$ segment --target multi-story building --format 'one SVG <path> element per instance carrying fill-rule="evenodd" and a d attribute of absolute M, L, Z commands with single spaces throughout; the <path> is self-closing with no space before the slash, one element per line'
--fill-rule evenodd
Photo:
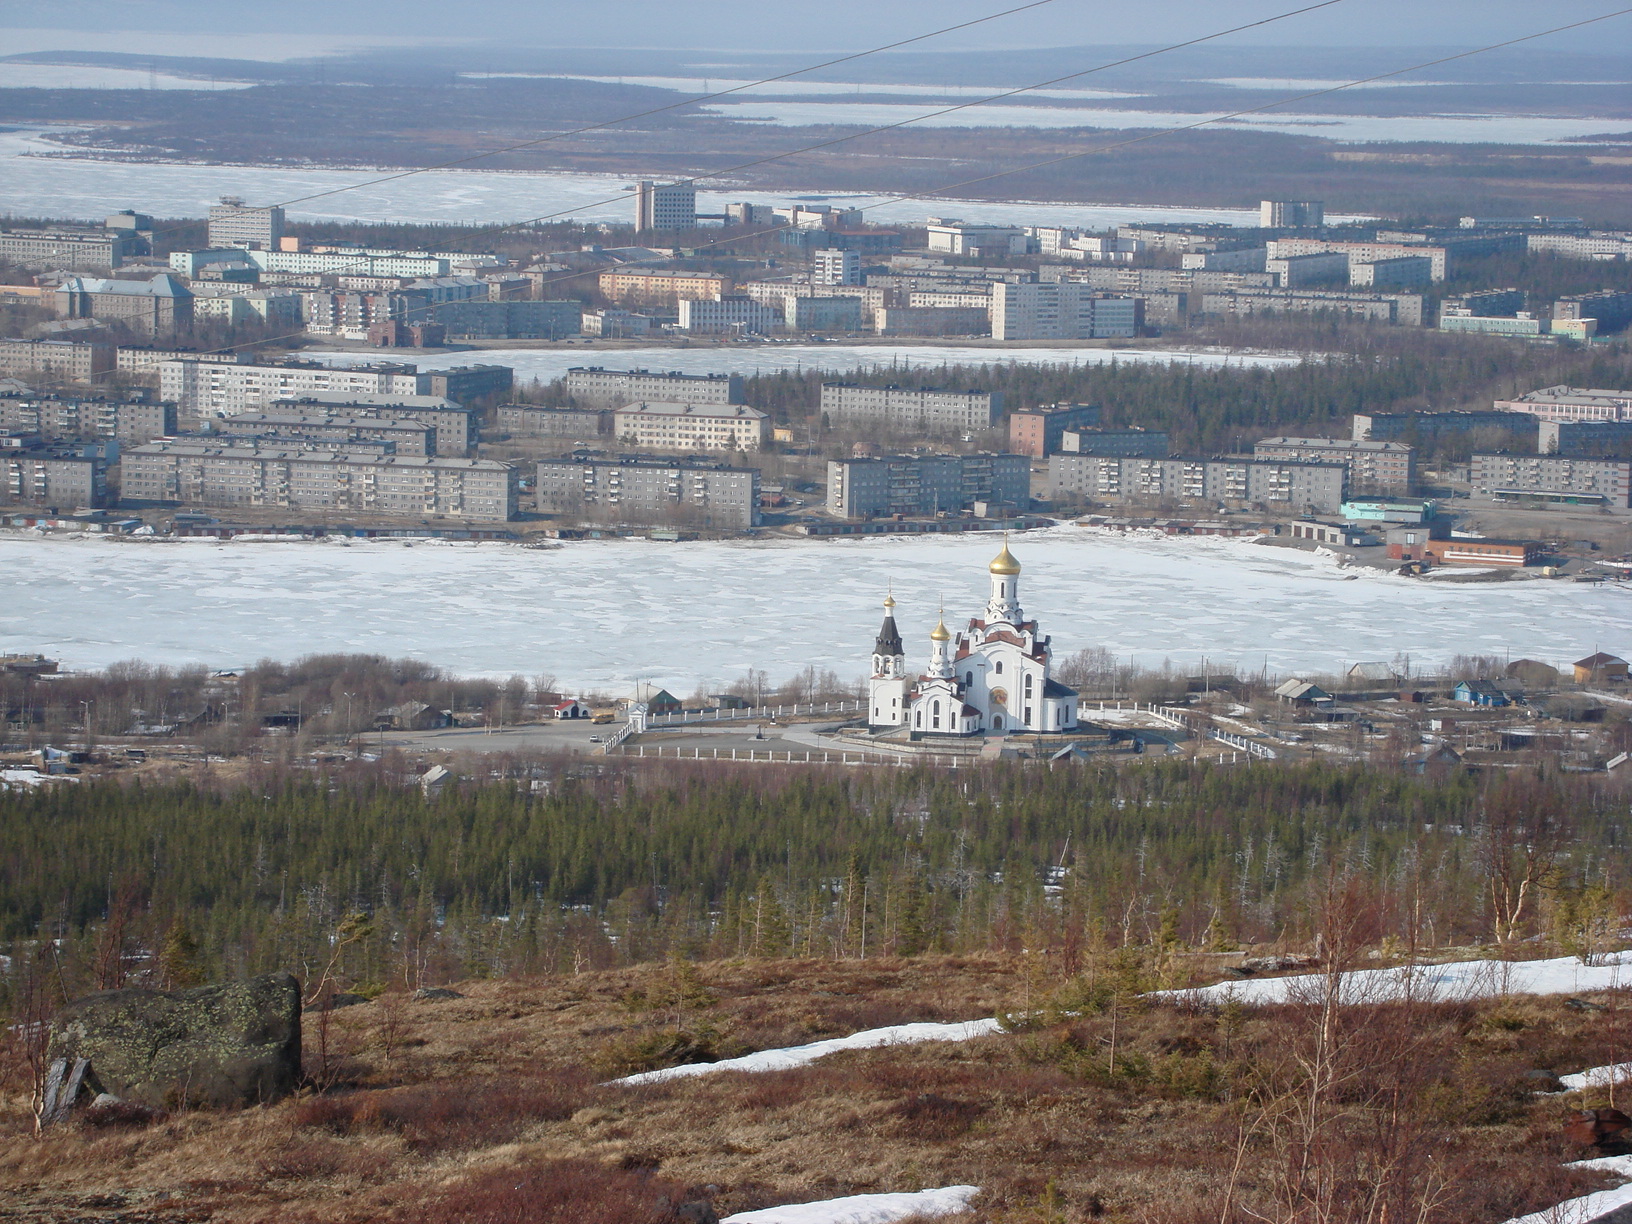
<path fill-rule="evenodd" d="M 695 404 L 740 404 L 744 402 L 744 381 L 740 374 L 686 374 L 678 372 L 654 372 L 646 370 L 609 370 L 598 367 L 577 367 L 567 370 L 564 389 L 576 405 L 614 407 L 642 400 L 683 402 Z"/>
<path fill-rule="evenodd" d="M 873 326 L 876 334 L 907 336 L 984 336 L 990 333 L 990 308 L 886 306 L 873 311 Z"/>
<path fill-rule="evenodd" d="M 99 508 L 107 505 L 107 459 L 100 447 L 84 448 L 69 446 L 26 446 L 0 449 L 0 498 L 12 504 L 50 505 L 60 511 L 83 508 Z"/>
<path fill-rule="evenodd" d="M 508 521 L 516 516 L 517 472 L 507 464 L 491 460 L 383 455 L 373 447 L 310 450 L 297 446 L 277 446 L 248 437 L 236 446 L 231 440 L 164 439 L 125 451 L 122 460 L 122 495 L 126 500 L 227 508 L 273 508 L 324 513 L 345 513 L 423 519 L 446 518 L 480 521 Z"/>
<path fill-rule="evenodd" d="M 874 387 L 848 383 L 822 383 L 820 410 L 833 426 L 879 425 L 899 430 L 933 433 L 984 431 L 995 426 L 1002 411 L 1001 394 L 991 392 L 945 390 L 932 388 Z"/>
<path fill-rule="evenodd" d="M 177 428 L 176 408 L 173 404 L 143 400 L 90 399 L 68 396 L 0 395 L 0 431 L 37 436 L 46 442 L 113 439 L 125 447 L 175 433 Z"/>
<path fill-rule="evenodd" d="M 118 269 L 132 252 L 130 237 L 118 231 L 86 228 L 46 230 L 0 230 L 0 261 L 25 267 L 69 271 L 92 271 Z"/>
<path fill-rule="evenodd" d="M 1018 227 L 966 223 L 953 218 L 929 218 L 927 229 L 927 246 L 930 251 L 937 251 L 966 256 L 1026 254 L 1031 242 L 1024 230 Z"/>
<path fill-rule="evenodd" d="M 1592 293 L 1573 295 L 1560 298 L 1553 304 L 1553 320 L 1596 319 L 1598 334 L 1604 334 L 1624 330 L 1632 320 L 1632 291 L 1606 289 Z"/>
<path fill-rule="evenodd" d="M 1025 511 L 1030 500 L 1030 461 L 1026 456 L 1005 454 L 895 456 L 829 461 L 827 507 L 829 514 L 853 520 L 898 515 L 922 516 L 970 509 L 977 501 Z"/>
<path fill-rule="evenodd" d="M 640 231 L 692 229 L 697 223 L 695 186 L 690 183 L 660 185 L 644 179 L 639 183 L 636 194 L 636 229 Z"/>
<path fill-rule="evenodd" d="M 18 377 L 26 381 L 90 383 L 113 373 L 116 367 L 116 350 L 113 344 L 102 341 L 72 341 L 57 339 L 0 339 L 0 376 Z"/>
<path fill-rule="evenodd" d="M 1592 231 L 1588 233 L 1530 233 L 1526 235 L 1527 248 L 1530 253 L 1542 252 L 1565 258 L 1599 261 L 1632 260 L 1632 232 L 1618 231 Z"/>
<path fill-rule="evenodd" d="M 1064 502 L 1161 503 L 1198 502 L 1298 514 L 1337 513 L 1343 503 L 1347 469 L 1343 464 L 1279 462 L 1233 457 L 1208 459 L 1180 457 L 1159 458 L 1085 455 L 1058 453 L 1049 458 L 1050 482 L 1054 497 Z"/>
<path fill-rule="evenodd" d="M 1181 256 L 1181 269 L 1219 272 L 1256 273 L 1266 272 L 1267 248 L 1260 246 L 1244 246 L 1237 248 L 1188 253 Z"/>
<path fill-rule="evenodd" d="M 1348 270 L 1350 286 L 1380 289 L 1406 289 L 1428 285 L 1432 278 L 1432 261 L 1424 256 L 1404 256 L 1366 262 L 1351 259 Z"/>
<path fill-rule="evenodd" d="M 238 197 L 223 197 L 219 204 L 210 207 L 208 217 L 208 241 L 211 247 L 247 246 L 267 250 L 275 249 L 283 238 L 285 223 L 284 209 L 280 207 L 249 208 Z"/>
<path fill-rule="evenodd" d="M 74 277 L 63 283 L 54 294 L 56 313 L 61 317 L 73 319 L 95 319 L 118 323 L 140 332 L 153 333 L 167 332 L 190 326 L 193 320 L 192 295 L 188 287 L 169 274 L 162 274 L 146 281 L 135 281 Z"/>
<path fill-rule="evenodd" d="M 462 405 L 509 395 L 514 387 L 514 371 L 512 367 L 498 365 L 479 364 L 417 371 L 420 388 L 418 394 L 444 398 Z"/>
<path fill-rule="evenodd" d="M 159 363 L 160 397 L 175 402 L 182 417 L 219 417 L 262 409 L 277 400 L 329 395 L 395 398 L 429 396 L 465 403 L 509 393 L 513 385 L 513 368 L 483 365 L 423 371 L 411 363 L 384 362 L 363 366 L 333 367 L 297 362 L 278 365 L 216 363 L 187 359 Z"/>
<path fill-rule="evenodd" d="M 1260 227 L 1267 229 L 1300 228 L 1321 228 L 1324 224 L 1324 208 L 1323 201 L 1262 200 L 1260 206 Z"/>
<path fill-rule="evenodd" d="M 195 323 L 219 323 L 229 326 L 241 326 L 258 323 L 294 330 L 302 326 L 302 297 L 297 291 L 282 289 L 262 289 L 247 285 L 194 282 L 190 287 L 193 296 L 192 310 Z"/>
<path fill-rule="evenodd" d="M 1546 455 L 1473 454 L 1471 465 L 1471 483 L 1474 497 L 1497 502 L 1538 505 L 1600 506 L 1616 509 L 1632 508 L 1632 459 L 1593 459 Z"/>
<path fill-rule="evenodd" d="M 1137 298 L 1104 293 L 1078 281 L 1064 281 L 1049 283 L 993 283 L 991 298 L 992 337 L 999 340 L 1132 338 L 1143 324 L 1142 302 Z"/>
<path fill-rule="evenodd" d="M 1349 278 L 1350 260 L 1348 254 L 1337 252 L 1319 252 L 1306 254 L 1282 256 L 1267 259 L 1263 270 L 1273 277 L 1275 286 L 1282 289 L 1297 288 L 1325 282 L 1339 283 Z"/>
<path fill-rule="evenodd" d="M 385 443 L 384 453 L 425 458 L 436 453 L 436 432 L 432 426 L 417 420 L 355 416 L 326 412 L 268 412 L 243 414 L 221 420 L 217 429 L 224 436 L 266 439 L 269 445 L 282 445 L 285 439 L 302 439 L 328 447 L 374 442 Z"/>
<path fill-rule="evenodd" d="M 1351 425 L 1351 438 L 1356 441 L 1391 441 L 1408 438 L 1426 441 L 1444 434 L 1461 434 L 1481 430 L 1501 430 L 1524 435 L 1534 435 L 1537 424 L 1536 419 L 1525 414 L 1503 411 L 1454 411 L 1446 412 L 1354 414 Z"/>
<path fill-rule="evenodd" d="M 727 295 L 719 298 L 683 299 L 679 302 L 678 328 L 696 334 L 710 334 L 743 333 L 765 335 L 784 327 L 784 316 L 781 311 L 743 295 Z"/>
<path fill-rule="evenodd" d="M 194 348 L 164 347 L 153 345 L 127 345 L 118 345 L 114 367 L 118 374 L 135 378 L 146 378 L 156 376 L 161 365 L 169 361 L 185 360 L 224 365 L 245 364 L 252 359 L 242 351 L 212 351 Z"/>
<path fill-rule="evenodd" d="M 767 414 L 743 405 L 719 405 L 677 402 L 643 401 L 618 408 L 613 415 L 613 434 L 620 442 L 636 446 L 670 450 L 759 450 L 768 442 L 769 420 Z"/>
<path fill-rule="evenodd" d="M 501 404 L 495 409 L 497 430 L 515 437 L 537 437 L 568 438 L 579 440 L 593 439 L 609 431 L 610 414 L 603 410 L 521 404 Z"/>
<path fill-rule="evenodd" d="M 1632 451 L 1632 420 L 1614 421 L 1537 421 L 1532 418 L 1521 418 L 1529 421 L 1538 434 L 1536 448 L 1538 453 L 1580 457 L 1621 457 Z"/>
<path fill-rule="evenodd" d="M 279 414 L 319 412 L 339 416 L 371 420 L 413 422 L 430 429 L 433 435 L 433 453 L 440 457 L 464 457 L 479 437 L 480 410 L 465 407 L 441 396 L 372 396 L 356 394 L 312 392 L 300 396 L 271 400 L 266 411 Z"/>
<path fill-rule="evenodd" d="M 807 313 L 811 308 L 798 305 L 799 299 L 820 298 L 854 299 L 859 302 L 861 323 L 865 327 L 876 327 L 879 312 L 898 297 L 894 291 L 885 287 L 853 285 L 848 286 L 790 281 L 760 281 L 746 283 L 740 287 L 740 294 L 779 311 L 785 323 Z M 849 306 L 841 306 L 839 310 L 848 313 Z M 981 310 L 983 327 L 985 310 Z"/>
<path fill-rule="evenodd" d="M 787 329 L 804 332 L 834 332 L 851 333 L 862 331 L 864 319 L 863 301 L 860 296 L 800 296 L 789 300 L 784 308 L 783 323 Z"/>
<path fill-rule="evenodd" d="M 1294 290 L 1245 287 L 1226 291 L 1211 291 L 1202 293 L 1200 311 L 1208 315 L 1245 315 L 1287 313 L 1310 313 L 1338 315 L 1420 327 L 1424 319 L 1424 300 L 1421 295 L 1341 292 L 1333 290 Z"/>
<path fill-rule="evenodd" d="M 1560 385 L 1536 390 L 1510 400 L 1494 401 L 1495 410 L 1530 414 L 1543 420 L 1564 421 L 1632 421 L 1632 390 L 1585 389 Z"/>
<path fill-rule="evenodd" d="M 582 322 L 582 304 L 576 300 L 551 299 L 541 300 L 470 300 L 447 301 L 430 306 L 424 318 L 443 327 L 447 338 L 462 340 L 497 339 L 557 339 L 580 334 Z"/>
<path fill-rule="evenodd" d="M 821 248 L 812 253 L 812 283 L 823 285 L 856 286 L 862 283 L 860 256 L 855 251 L 829 248 Z"/>
<path fill-rule="evenodd" d="M 537 470 L 537 505 L 540 512 L 597 520 L 646 525 L 688 524 L 703 527 L 740 530 L 759 525 L 760 471 L 690 456 L 613 455 L 580 450 L 559 458 L 540 461 Z"/>
<path fill-rule="evenodd" d="M 646 271 L 624 268 L 601 272 L 596 280 L 600 294 L 610 302 L 625 304 L 658 305 L 673 305 L 682 300 L 717 300 L 731 294 L 732 280 L 720 274 L 680 270 Z"/>
<path fill-rule="evenodd" d="M 1135 427 L 1117 429 L 1088 429 L 1068 430 L 1062 436 L 1058 449 L 1061 453 L 1105 456 L 1158 458 L 1171 454 L 1168 435 L 1165 431 L 1149 431 Z"/>
<path fill-rule="evenodd" d="M 1065 431 L 1089 428 L 1099 425 L 1101 414 L 1099 406 L 1080 404 L 1055 404 L 1011 411 L 1008 423 L 1008 444 L 1012 452 L 1036 458 L 1043 458 L 1061 449 Z"/>
<path fill-rule="evenodd" d="M 1395 441 L 1359 441 L 1335 438 L 1278 436 L 1259 440 L 1254 447 L 1254 458 L 1261 460 L 1344 464 L 1349 471 L 1349 490 L 1359 493 L 1388 493 L 1411 494 L 1416 483 L 1415 452 L 1412 447 Z"/>

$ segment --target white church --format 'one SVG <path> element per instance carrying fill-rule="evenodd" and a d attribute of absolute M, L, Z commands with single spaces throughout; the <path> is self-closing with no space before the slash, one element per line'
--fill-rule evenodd
<path fill-rule="evenodd" d="M 1037 621 L 1026 620 L 1017 596 L 1021 566 L 1006 545 L 989 566 L 991 593 L 983 618 L 974 618 L 956 636 L 946 628 L 943 615 L 932 632 L 929 668 L 917 677 L 909 674 L 901 637 L 895 622 L 893 596 L 886 596 L 884 619 L 875 644 L 870 689 L 870 728 L 878 733 L 906 727 L 913 738 L 1072 731 L 1077 727 L 1078 693 L 1051 678 L 1051 639 L 1038 633 Z"/>

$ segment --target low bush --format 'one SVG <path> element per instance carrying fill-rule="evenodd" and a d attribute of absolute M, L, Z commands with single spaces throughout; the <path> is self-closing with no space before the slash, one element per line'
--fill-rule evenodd
<path fill-rule="evenodd" d="M 690 1200 L 685 1186 L 642 1169 L 623 1170 L 587 1161 L 561 1160 L 539 1166 L 495 1170 L 475 1176 L 394 1217 L 417 1224 L 588 1224 L 678 1224 L 699 1218 L 699 1212 L 683 1210 Z"/>
<path fill-rule="evenodd" d="M 511 1141 L 533 1122 L 565 1120 L 585 1104 L 589 1085 L 586 1076 L 561 1075 L 555 1078 L 523 1082 L 503 1080 L 445 1081 L 394 1089 L 361 1091 L 313 1098 L 296 1107 L 295 1120 L 297 1127 L 323 1129 L 338 1134 L 393 1132 L 402 1135 L 409 1147 L 420 1153 L 481 1147 Z"/>

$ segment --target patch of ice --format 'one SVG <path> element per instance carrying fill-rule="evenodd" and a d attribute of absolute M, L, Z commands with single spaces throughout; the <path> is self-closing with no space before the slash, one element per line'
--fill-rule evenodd
<path fill-rule="evenodd" d="M 914 1216 L 931 1216 L 951 1214 L 966 1209 L 980 1188 L 968 1184 L 916 1192 L 858 1195 L 738 1213 L 726 1218 L 720 1224 L 883 1224 Z"/>
<path fill-rule="evenodd" d="M 1340 1003 L 1362 1003 L 1411 998 L 1421 1001 L 1449 1001 L 1523 994 L 1536 995 L 1574 994 L 1619 987 L 1632 980 L 1625 966 L 1632 966 L 1632 952 L 1621 952 L 1602 957 L 1602 963 L 1588 966 L 1573 957 L 1521 962 L 1482 960 L 1355 971 L 1342 974 L 1338 987 Z M 1196 997 L 1211 1001 L 1233 1000 L 1259 1005 L 1320 1000 L 1329 980 L 1324 974 L 1303 974 L 1289 977 L 1223 982 L 1194 991 L 1165 991 L 1155 997 Z"/>
<path fill-rule="evenodd" d="M 744 1056 L 712 1063 L 690 1064 L 650 1071 L 614 1080 L 613 1084 L 636 1085 L 711 1074 L 723 1071 L 759 1072 L 786 1070 L 805 1066 L 825 1056 L 842 1051 L 941 1041 L 967 1041 L 999 1031 L 999 1022 L 993 1019 L 945 1024 L 924 1022 L 892 1026 L 858 1032 L 845 1037 L 824 1040 L 800 1046 L 760 1051 Z"/>

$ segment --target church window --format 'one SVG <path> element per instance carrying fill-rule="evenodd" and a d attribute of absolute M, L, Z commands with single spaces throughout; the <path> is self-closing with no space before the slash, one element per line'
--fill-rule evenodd
<path fill-rule="evenodd" d="M 993 722 L 994 729 L 1003 729 L 1003 717 L 1000 715 L 994 717 Z"/>
<path fill-rule="evenodd" d="M 1032 720 L 1033 714 L 1032 708 L 1029 705 L 1024 708 L 1024 721 L 1029 724 Z"/>
<path fill-rule="evenodd" d="M 995 674 L 1001 675 L 1003 671 L 1003 664 L 1001 660 L 996 660 L 994 667 Z"/>
<path fill-rule="evenodd" d="M 966 672 L 965 684 L 971 686 L 973 685 L 973 675 L 972 671 Z"/>
<path fill-rule="evenodd" d="M 1034 678 L 1032 674 L 1026 674 L 1024 682 L 1024 690 L 1027 696 L 1031 696 L 1033 689 L 1033 684 Z"/>
<path fill-rule="evenodd" d="M 932 725 L 933 729 L 939 729 L 941 724 L 941 702 L 937 700 L 933 702 L 932 711 Z"/>

